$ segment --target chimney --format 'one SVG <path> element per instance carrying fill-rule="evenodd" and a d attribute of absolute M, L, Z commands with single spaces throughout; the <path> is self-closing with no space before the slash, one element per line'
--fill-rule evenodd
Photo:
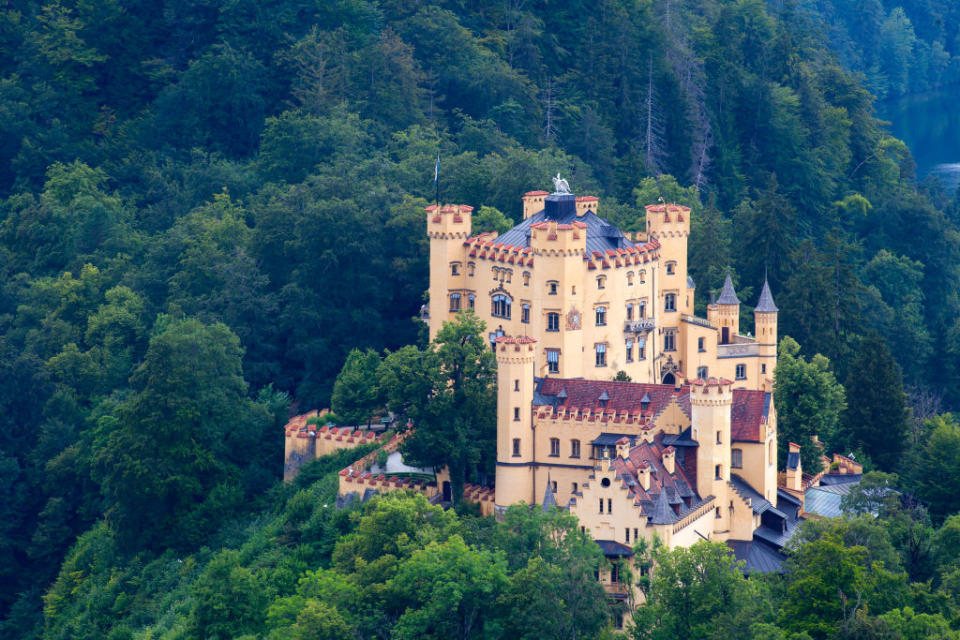
<path fill-rule="evenodd" d="M 800 453 L 800 445 L 789 441 L 788 448 L 788 456 L 786 466 L 786 487 L 791 490 L 798 492 L 802 491 L 802 469 Z"/>
<path fill-rule="evenodd" d="M 629 455 L 630 441 L 628 437 L 624 436 L 616 442 L 616 447 L 617 457 L 624 459 L 627 459 Z"/>
<path fill-rule="evenodd" d="M 663 464 L 667 472 L 672 475 L 675 471 L 675 448 L 672 446 L 668 446 L 663 450 L 662 459 Z"/>
<path fill-rule="evenodd" d="M 648 491 L 650 488 L 651 472 L 649 463 L 642 461 L 637 465 L 637 477 L 640 484 L 645 491 Z"/>

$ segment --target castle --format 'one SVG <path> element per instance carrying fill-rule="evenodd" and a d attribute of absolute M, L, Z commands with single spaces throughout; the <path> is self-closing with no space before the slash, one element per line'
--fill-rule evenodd
<path fill-rule="evenodd" d="M 755 571 L 776 568 L 783 557 L 779 552 L 795 525 L 802 501 L 778 485 L 776 415 L 771 397 L 777 344 L 777 310 L 767 281 L 754 308 L 755 337 L 740 334 L 740 303 L 728 274 L 719 298 L 708 306 L 706 319 L 693 315 L 695 286 L 687 271 L 687 244 L 690 231 L 690 208 L 670 203 L 646 206 L 646 231 L 628 236 L 599 216 L 597 198 L 534 191 L 523 195 L 523 221 L 505 233 L 471 233 L 471 207 L 459 205 L 427 207 L 427 232 L 430 242 L 429 328 L 432 338 L 459 311 L 472 308 L 487 326 L 498 369 L 496 511 L 520 502 L 570 509 L 612 560 L 630 558 L 635 541 L 657 539 L 669 546 L 688 546 L 700 539 L 724 540 Z M 616 571 L 601 577 L 615 594 Z M 631 382 L 613 381 L 623 371 Z"/>

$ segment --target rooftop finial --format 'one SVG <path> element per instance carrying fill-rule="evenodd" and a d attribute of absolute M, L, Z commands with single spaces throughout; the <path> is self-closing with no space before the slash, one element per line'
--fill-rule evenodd
<path fill-rule="evenodd" d="M 552 179 L 555 189 L 555 194 L 560 195 L 570 195 L 571 193 L 569 185 L 567 180 L 560 177 L 560 172 L 554 177 Z"/>

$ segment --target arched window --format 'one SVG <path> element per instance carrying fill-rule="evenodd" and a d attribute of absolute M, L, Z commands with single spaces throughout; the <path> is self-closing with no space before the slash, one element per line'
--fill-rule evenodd
<path fill-rule="evenodd" d="M 460 311 L 461 307 L 461 293 L 454 293 L 450 295 L 450 306 L 449 308 L 451 312 L 456 312 Z"/>
<path fill-rule="evenodd" d="M 633 285 L 634 275 L 634 271 L 630 271 L 626 273 L 627 283 L 628 287 Z"/>
<path fill-rule="evenodd" d="M 599 289 L 603 289 L 605 288 L 606 276 L 598 276 L 597 279 L 597 288 Z"/>
<path fill-rule="evenodd" d="M 606 349 L 607 345 L 604 343 L 599 343 L 595 345 L 595 366 L 599 367 L 603 367 L 607 366 L 606 355 Z"/>
<path fill-rule="evenodd" d="M 669 312 L 676 311 L 676 294 L 670 293 L 665 294 L 665 311 Z"/>
<path fill-rule="evenodd" d="M 530 320 L 530 310 L 531 308 L 529 304 L 524 303 L 521 307 L 521 322 L 529 324 Z"/>
<path fill-rule="evenodd" d="M 628 303 L 626 306 L 626 320 L 631 321 L 633 320 L 634 307 L 633 303 Z"/>
<path fill-rule="evenodd" d="M 528 272 L 523 272 L 522 276 L 523 280 L 523 286 L 529 286 L 531 274 Z"/>
<path fill-rule="evenodd" d="M 468 305 L 470 309 L 474 309 L 475 307 L 475 295 L 473 294 L 469 294 L 468 297 Z"/>
<path fill-rule="evenodd" d="M 596 313 L 596 326 L 606 326 L 606 307 L 597 307 L 595 311 Z"/>
<path fill-rule="evenodd" d="M 547 332 L 558 332 L 560 325 L 560 314 L 555 312 L 551 312 L 547 314 Z"/>
<path fill-rule="evenodd" d="M 558 291 L 558 281 L 548 281 L 547 284 L 547 290 L 549 295 L 557 295 Z"/>
<path fill-rule="evenodd" d="M 460 263 L 456 262 L 450 264 L 451 270 L 451 274 L 452 276 L 456 276 L 460 275 Z"/>
<path fill-rule="evenodd" d="M 645 281 L 646 273 L 645 269 L 643 269 L 639 271 L 639 281 L 641 284 L 646 282 Z"/>
<path fill-rule="evenodd" d="M 520 442 L 521 442 L 519 438 L 514 438 L 512 441 L 512 455 L 515 457 L 520 457 L 521 453 L 521 446 Z"/>
<path fill-rule="evenodd" d="M 492 297 L 492 315 L 495 317 L 510 319 L 511 315 L 511 300 L 506 296 L 502 294 L 497 294 Z"/>

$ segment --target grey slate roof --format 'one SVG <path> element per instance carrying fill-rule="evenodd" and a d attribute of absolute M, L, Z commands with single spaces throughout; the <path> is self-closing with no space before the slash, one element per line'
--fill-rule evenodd
<path fill-rule="evenodd" d="M 626 557 L 633 556 L 634 553 L 631 547 L 625 544 L 610 540 L 595 540 L 597 544 L 606 557 Z"/>
<path fill-rule="evenodd" d="M 737 296 L 729 273 L 728 271 L 720 296 L 716 302 L 717 304 L 728 305 L 737 305 L 741 303 Z"/>
<path fill-rule="evenodd" d="M 754 310 L 756 312 L 777 312 L 778 310 L 774 302 L 766 276 L 758 302 Z"/>
<path fill-rule="evenodd" d="M 570 224 L 575 221 L 579 221 L 587 225 L 586 236 L 586 252 L 599 251 L 604 253 L 609 249 L 624 249 L 634 245 L 618 228 L 606 220 L 589 211 L 578 217 L 575 211 L 571 213 L 567 213 L 556 218 L 547 218 L 545 211 L 541 211 L 531 216 L 496 238 L 496 242 L 523 247 L 529 247 L 531 225 L 549 220 L 555 220 L 561 224 Z"/>
<path fill-rule="evenodd" d="M 761 514 L 768 510 L 773 508 L 773 505 L 763 497 L 760 493 L 755 490 L 744 480 L 739 476 L 735 474 L 731 474 L 731 483 L 737 491 L 742 497 L 751 499 L 751 506 L 754 513 Z"/>
<path fill-rule="evenodd" d="M 650 523 L 655 525 L 672 524 L 677 520 L 676 515 L 670 505 L 669 498 L 666 491 L 661 491 L 654 502 L 651 510 L 648 515 L 650 519 Z"/>
<path fill-rule="evenodd" d="M 687 288 L 691 289 L 695 289 L 695 283 L 691 276 L 688 275 L 687 280 Z"/>
<path fill-rule="evenodd" d="M 758 541 L 728 541 L 728 545 L 732 550 L 737 560 L 745 561 L 744 573 L 748 575 L 752 573 L 772 573 L 782 571 L 782 563 L 786 560 L 786 556 L 768 545 Z"/>

